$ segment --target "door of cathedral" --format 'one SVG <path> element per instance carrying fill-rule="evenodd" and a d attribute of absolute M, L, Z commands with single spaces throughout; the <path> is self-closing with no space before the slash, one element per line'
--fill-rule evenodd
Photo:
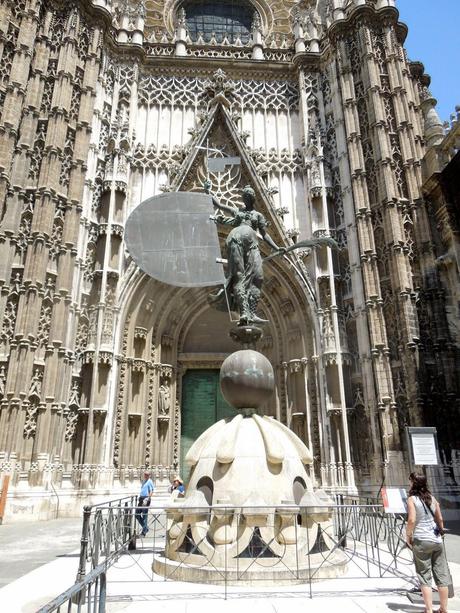
<path fill-rule="evenodd" d="M 224 418 L 236 416 L 237 412 L 226 402 L 221 393 L 219 381 L 219 369 L 208 370 L 194 369 L 186 372 L 183 378 L 183 384 L 181 422 L 181 463 L 182 477 L 186 482 L 189 477 L 189 469 L 185 464 L 185 457 L 193 442 L 211 425 Z"/>

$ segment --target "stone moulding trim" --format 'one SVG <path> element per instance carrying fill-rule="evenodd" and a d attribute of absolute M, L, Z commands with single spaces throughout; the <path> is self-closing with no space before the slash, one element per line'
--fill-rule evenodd
<path fill-rule="evenodd" d="M 198 353 L 179 353 L 178 358 L 178 362 L 183 363 L 189 367 L 189 363 L 190 364 L 197 362 L 202 362 L 206 363 L 213 362 L 221 364 L 228 356 L 227 352 L 219 354 L 215 353 Z"/>
<path fill-rule="evenodd" d="M 386 6 L 378 9 L 368 4 L 363 4 L 353 8 L 347 17 L 333 23 L 328 30 L 328 34 L 331 40 L 335 41 L 341 38 L 345 33 L 349 33 L 356 25 L 361 25 L 364 23 L 371 25 L 383 25 L 394 24 L 399 43 L 403 44 L 408 32 L 408 28 L 404 23 L 398 22 L 399 12 L 395 7 Z"/>

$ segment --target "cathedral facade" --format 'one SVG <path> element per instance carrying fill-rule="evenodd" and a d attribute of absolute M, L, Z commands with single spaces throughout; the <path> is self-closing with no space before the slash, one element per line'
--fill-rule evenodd
<path fill-rule="evenodd" d="M 231 412 L 219 392 L 218 371 L 223 359 L 238 347 L 229 337 L 230 317 L 208 306 L 209 288 L 176 288 L 147 277 L 133 262 L 124 245 L 125 223 L 131 211 L 146 198 L 169 191 L 201 191 L 208 177 L 218 200 L 238 207 L 243 186 L 251 185 L 275 243 L 286 246 L 310 237 L 332 236 L 340 246 L 338 253 L 326 246 L 267 261 L 259 314 L 269 321 L 258 349 L 269 358 L 275 370 L 276 393 L 264 411 L 291 427 L 312 450 L 314 483 L 339 492 L 373 491 L 382 482 L 404 484 L 409 464 L 405 426 L 436 425 L 445 474 L 454 479 L 459 438 L 452 425 L 458 410 L 458 222 L 439 174 L 455 151 L 456 139 L 441 126 L 421 63 L 409 61 L 403 47 L 408 28 L 399 22 L 395 0 L 144 0 L 2 0 L 0 14 L 0 473 L 9 478 L 7 512 L 17 516 L 52 516 L 56 505 L 72 514 L 81 500 L 136 491 L 140 471 L 149 466 L 160 486 L 185 467 L 183 455 L 204 429 Z M 210 159 L 224 156 L 240 159 L 213 172 Z"/>

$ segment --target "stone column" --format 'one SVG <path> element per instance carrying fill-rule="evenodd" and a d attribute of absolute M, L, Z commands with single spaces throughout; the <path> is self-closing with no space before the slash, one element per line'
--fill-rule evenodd
<path fill-rule="evenodd" d="M 324 247 L 315 249 L 313 256 L 316 271 L 318 303 L 322 332 L 321 338 L 322 344 L 323 366 L 327 375 L 328 393 L 332 403 L 328 410 L 337 409 L 340 405 L 342 413 L 342 419 L 338 436 L 344 438 L 345 461 L 348 468 L 348 486 L 354 489 L 354 478 L 352 469 L 347 417 L 347 400 L 345 396 L 343 353 L 339 324 L 339 314 L 336 284 L 336 273 L 331 248 Z M 305 90 L 305 100 L 301 107 L 304 115 L 305 143 L 304 155 L 307 178 L 306 183 L 309 189 L 312 226 L 313 236 L 330 236 L 335 230 L 331 225 L 331 218 L 328 207 L 337 207 L 337 202 L 334 202 L 331 181 L 331 170 L 325 168 L 325 143 L 323 135 L 326 127 L 324 103 L 319 86 L 320 74 L 313 74 L 306 82 L 305 75 L 302 71 L 299 80 L 300 87 Z"/>
<path fill-rule="evenodd" d="M 380 285 L 372 226 L 372 212 L 370 206 L 367 185 L 363 175 L 365 157 L 363 151 L 363 136 L 357 138 L 363 118 L 361 110 L 364 103 L 358 108 L 358 99 L 355 92 L 355 76 L 353 71 L 361 68 L 361 58 L 350 60 L 348 55 L 346 41 L 339 40 L 337 46 L 341 94 L 343 98 L 349 100 L 349 104 L 344 106 L 344 125 L 348 140 L 348 152 L 350 164 L 352 193 L 354 197 L 357 235 L 356 236 L 360 252 L 361 270 L 363 281 L 363 298 L 370 338 L 370 358 L 372 355 L 372 370 L 367 370 L 366 386 L 372 398 L 372 389 L 376 384 L 377 405 L 374 410 L 390 409 L 392 394 L 392 384 L 387 352 L 383 350 L 387 346 L 380 294 Z M 360 343 L 366 340 L 362 333 Z M 361 301 L 358 294 L 358 306 Z M 387 428 L 391 425 L 387 420 Z M 386 435 L 382 441 L 387 440 Z M 357 288 L 359 293 L 359 282 Z"/>

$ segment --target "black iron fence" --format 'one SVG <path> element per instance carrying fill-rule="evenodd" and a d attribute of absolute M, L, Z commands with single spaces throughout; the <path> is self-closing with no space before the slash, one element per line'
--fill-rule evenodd
<path fill-rule="evenodd" d="M 321 579 L 398 577 L 414 584 L 412 556 L 405 543 L 405 516 L 385 513 L 381 505 L 355 503 L 349 504 L 326 505 L 315 507 L 301 507 L 293 505 L 238 507 L 181 508 L 167 509 L 171 516 L 164 542 L 165 554 L 153 554 L 153 565 L 156 578 L 171 580 L 184 580 L 233 585 L 243 582 L 254 583 L 304 583 L 312 596 L 312 583 Z M 158 522 L 156 514 L 152 512 L 151 521 Z M 158 552 L 159 546 L 152 549 Z"/>
<path fill-rule="evenodd" d="M 81 581 L 78 581 L 70 588 L 43 607 L 38 610 L 37 613 L 84 613 L 105 613 L 106 609 L 106 579 L 107 565 L 104 563 L 91 570 Z"/>
<path fill-rule="evenodd" d="M 93 569 L 97 567 L 102 558 L 107 560 L 112 556 L 119 554 L 130 546 L 135 547 L 135 515 L 137 496 L 130 496 L 103 503 L 84 507 L 83 515 L 82 532 L 80 543 L 80 549 L 79 566 L 77 574 L 77 581 L 81 581 L 86 574 L 88 565 Z"/>
<path fill-rule="evenodd" d="M 146 537 L 141 536 L 140 508 L 136 504 L 136 496 L 85 508 L 77 583 L 69 590 L 39 612 L 61 611 L 64 602 L 73 607 L 84 596 L 93 608 L 84 611 L 105 612 L 106 574 L 110 569 L 111 580 L 116 581 L 117 565 L 113 563 L 121 558 L 141 573 L 144 581 L 193 581 L 223 585 L 225 597 L 229 588 L 241 584 L 303 584 L 309 596 L 313 596 L 313 584 L 321 578 L 384 578 L 397 577 L 415 585 L 411 552 L 405 546 L 405 515 L 386 514 L 382 506 L 367 500 L 365 505 L 358 498 L 338 497 L 336 503 L 312 507 L 284 504 L 273 507 L 262 506 L 238 507 L 223 505 L 191 508 L 185 498 L 166 506 L 147 508 L 148 530 Z"/>

